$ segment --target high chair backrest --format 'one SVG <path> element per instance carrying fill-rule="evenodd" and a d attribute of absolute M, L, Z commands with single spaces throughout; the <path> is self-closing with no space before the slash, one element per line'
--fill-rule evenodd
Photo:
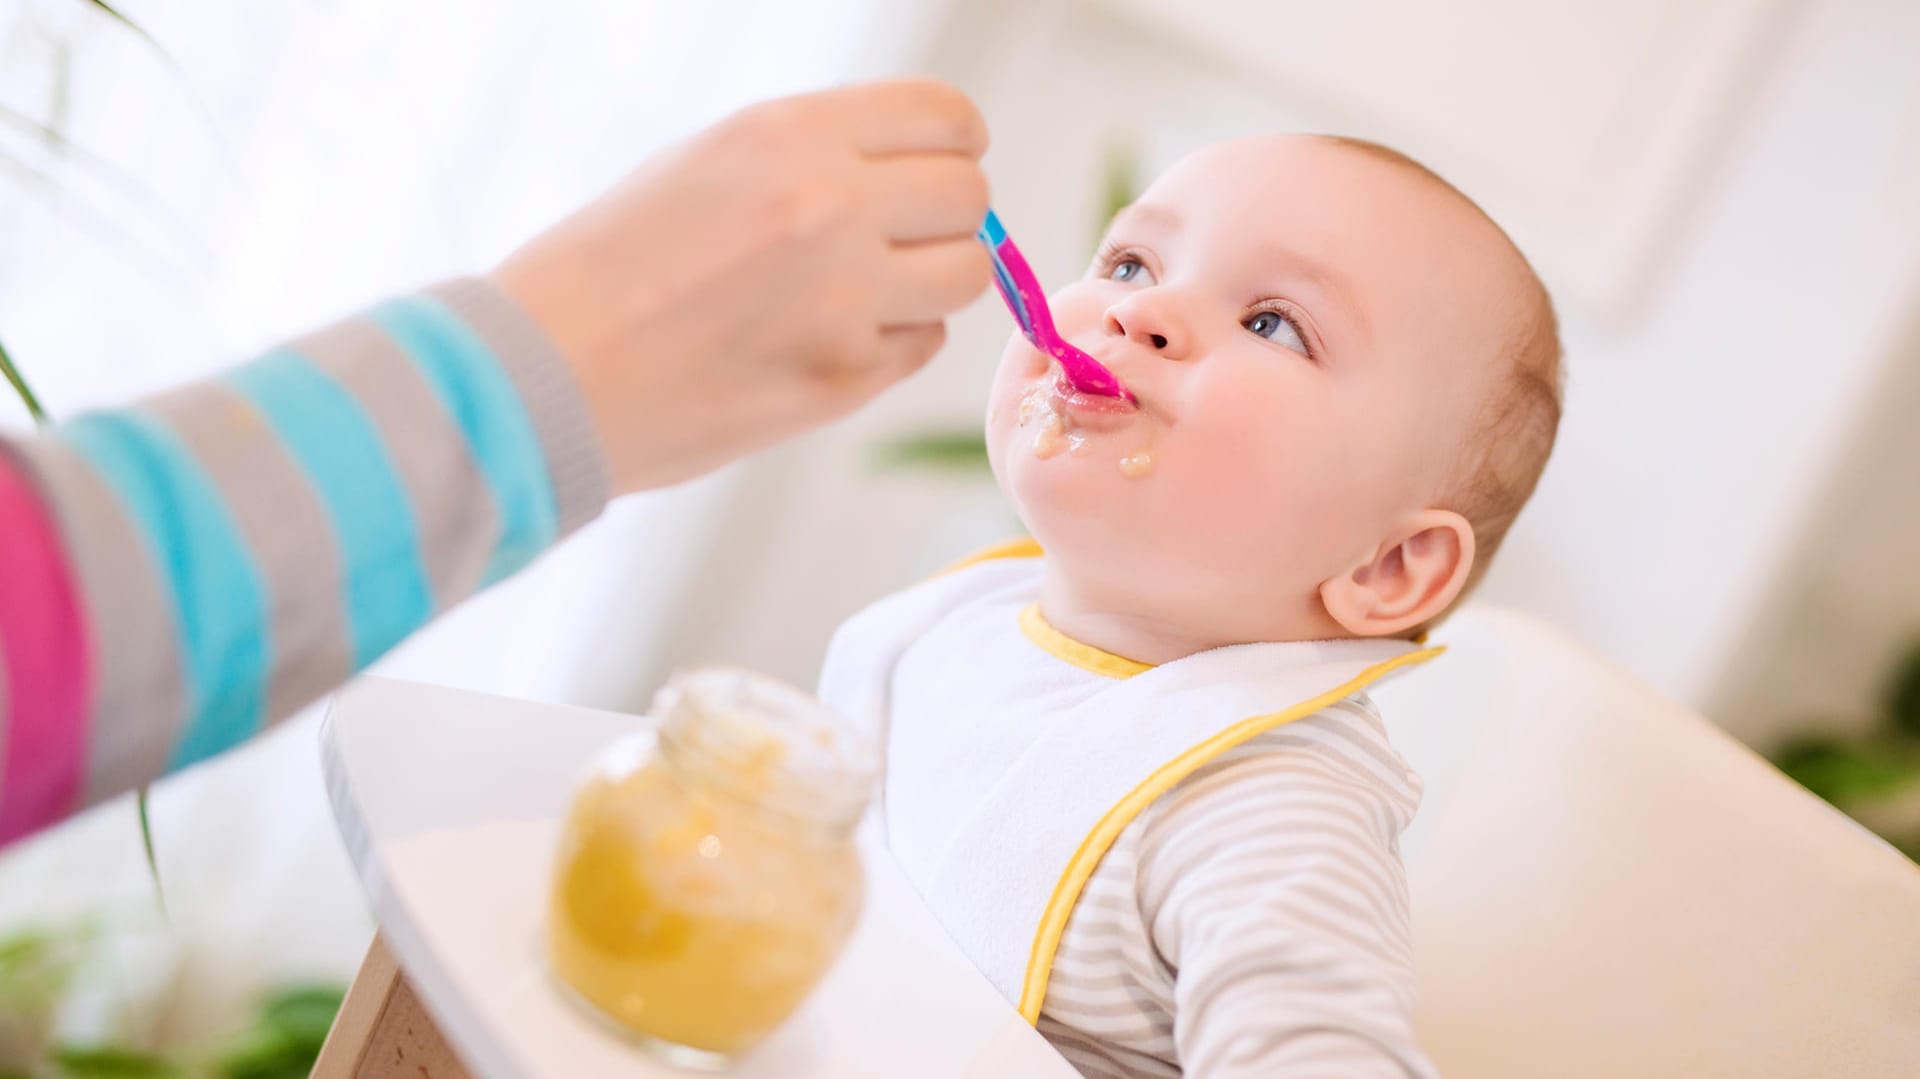
<path fill-rule="evenodd" d="M 1450 653 L 1376 693 L 1395 743 L 1427 781 L 1426 800 L 1404 846 L 1413 898 L 1422 1038 L 1443 1074 L 1479 1079 L 1618 1079 L 1622 1077 L 1920 1077 L 1920 868 L 1796 785 L 1723 733 L 1543 622 L 1509 611 L 1484 606 L 1464 612 L 1435 635 Z"/>

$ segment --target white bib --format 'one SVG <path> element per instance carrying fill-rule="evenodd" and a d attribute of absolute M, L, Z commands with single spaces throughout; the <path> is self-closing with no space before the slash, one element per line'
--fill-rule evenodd
<path fill-rule="evenodd" d="M 1218 755 L 1263 732 L 1320 710 L 1438 652 L 1400 640 L 1343 640 L 1244 645 L 1210 650 L 1113 681 L 1060 715 L 1052 715 L 1005 769 L 979 791 L 944 849 L 927 858 L 901 858 L 924 901 L 971 960 L 1031 1023 L 1039 1017 L 1055 949 L 1082 888 L 1120 832 L 1151 802 Z M 1017 545 L 883 600 L 846 623 L 834 639 L 819 696 L 869 731 L 883 746 L 930 730 L 920 716 L 893 716 L 894 674 L 904 652 L 943 620 L 966 616 L 968 605 L 992 596 L 997 618 L 1005 614 L 1009 592 L 1037 598 L 1042 563 L 1031 544 Z M 880 819 L 916 808 L 902 803 L 922 795 L 909 783 L 883 785 Z M 964 722 L 965 716 L 946 716 L 935 722 Z"/>

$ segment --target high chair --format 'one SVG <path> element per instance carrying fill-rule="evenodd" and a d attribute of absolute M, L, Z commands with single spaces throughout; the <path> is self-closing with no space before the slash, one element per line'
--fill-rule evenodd
<path fill-rule="evenodd" d="M 1680 1077 L 1920 1076 L 1920 868 L 1700 718 L 1538 620 L 1498 608 L 1466 610 L 1435 635 L 1450 653 L 1376 692 L 1395 744 L 1427 781 L 1426 801 L 1403 842 L 1413 900 L 1422 1039 L 1443 1074 L 1481 1079 Z"/>

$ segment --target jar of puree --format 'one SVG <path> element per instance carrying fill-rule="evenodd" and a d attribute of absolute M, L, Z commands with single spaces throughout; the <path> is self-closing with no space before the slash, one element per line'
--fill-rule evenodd
<path fill-rule="evenodd" d="M 763 1038 L 791 1015 L 828 969 L 856 923 L 865 887 L 852 832 L 868 801 L 875 771 L 874 751 L 812 696 L 755 673 L 730 669 L 706 669 L 675 676 L 654 703 L 655 730 L 625 737 L 602 753 L 574 800 L 560 840 L 547 924 L 550 967 L 570 993 L 652 1052 L 675 1064 L 718 1069 Z"/>

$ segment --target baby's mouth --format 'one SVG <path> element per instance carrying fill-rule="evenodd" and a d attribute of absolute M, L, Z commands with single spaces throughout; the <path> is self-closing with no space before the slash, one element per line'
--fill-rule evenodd
<path fill-rule="evenodd" d="M 1044 461 L 1064 453 L 1079 457 L 1096 451 L 1092 436 L 1128 430 L 1143 413 L 1137 395 L 1130 399 L 1087 393 L 1076 388 L 1056 365 L 1030 386 L 1019 405 L 1018 421 L 1020 428 L 1032 431 L 1031 453 Z M 1140 479 L 1152 472 L 1154 462 L 1151 449 L 1134 448 L 1117 462 L 1120 472 L 1130 479 Z"/>
<path fill-rule="evenodd" d="M 1057 367 L 1049 371 L 1049 377 L 1040 384 L 1044 390 L 1046 407 L 1075 426 L 1100 431 L 1117 429 L 1131 422 L 1141 411 L 1139 404 L 1124 398 L 1088 393 L 1077 389 Z"/>
<path fill-rule="evenodd" d="M 1089 393 L 1076 387 L 1059 365 L 1050 365 L 1041 379 L 1027 395 L 1027 404 L 1020 412 L 1028 416 L 1038 407 L 1068 421 L 1071 426 L 1086 426 L 1095 430 L 1111 430 L 1140 414 L 1139 395 L 1132 400 Z"/>

